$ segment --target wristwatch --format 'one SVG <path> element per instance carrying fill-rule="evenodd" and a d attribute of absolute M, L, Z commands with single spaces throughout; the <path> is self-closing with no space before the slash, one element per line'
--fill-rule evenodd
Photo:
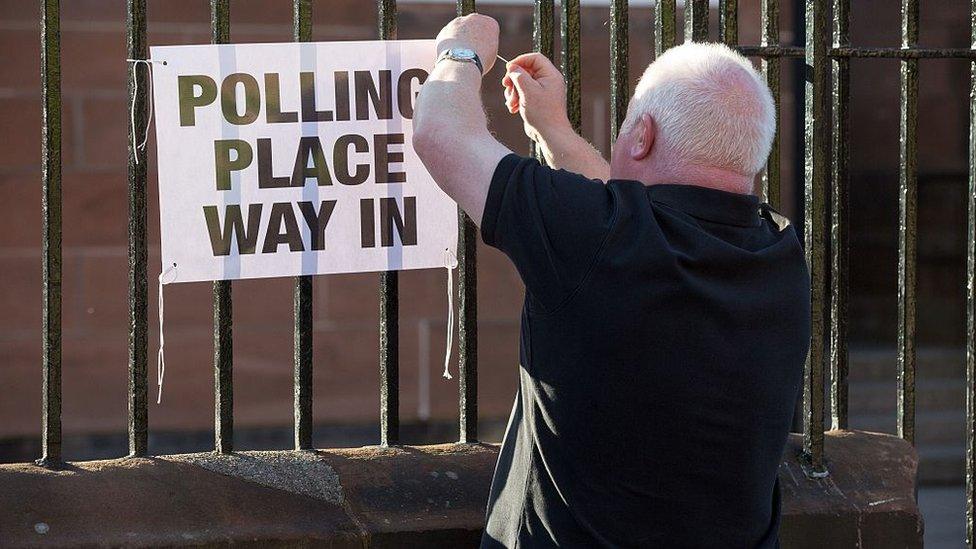
<path fill-rule="evenodd" d="M 478 68 L 479 72 L 484 73 L 483 65 L 477 53 L 468 48 L 458 47 L 450 48 L 441 53 L 435 62 L 435 65 L 441 61 L 447 59 L 460 62 L 472 63 Z"/>

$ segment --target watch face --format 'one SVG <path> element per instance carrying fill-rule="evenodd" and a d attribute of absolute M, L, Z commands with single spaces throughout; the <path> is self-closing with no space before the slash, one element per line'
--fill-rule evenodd
<path fill-rule="evenodd" d="M 474 59 L 476 55 L 475 52 L 470 49 L 466 48 L 452 48 L 449 53 L 450 53 L 451 57 L 458 59 Z"/>

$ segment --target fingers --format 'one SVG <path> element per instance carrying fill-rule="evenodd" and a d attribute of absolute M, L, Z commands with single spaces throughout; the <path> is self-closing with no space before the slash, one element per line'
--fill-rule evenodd
<path fill-rule="evenodd" d="M 504 95 L 506 107 L 511 114 L 514 114 L 518 112 L 520 105 L 520 99 L 517 91 L 512 84 L 504 87 Z"/>
<path fill-rule="evenodd" d="M 510 72 L 511 78 L 517 99 L 513 106 L 510 106 L 510 113 L 518 112 L 530 96 L 542 90 L 540 84 L 524 71 L 518 67 L 513 67 Z"/>
<path fill-rule="evenodd" d="M 535 79 L 539 80 L 553 77 L 557 77 L 561 78 L 561 74 L 552 62 L 545 56 L 537 52 L 530 52 L 518 56 L 512 59 L 507 65 L 509 69 L 514 65 L 520 67 L 532 75 Z"/>

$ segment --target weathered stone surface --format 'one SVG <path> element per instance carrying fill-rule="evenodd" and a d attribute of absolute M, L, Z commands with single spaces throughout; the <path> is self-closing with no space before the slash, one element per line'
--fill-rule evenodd
<path fill-rule="evenodd" d="M 446 547 L 476 546 L 483 530 L 488 492 L 497 454 L 497 445 L 440 445 L 423 447 L 408 447 L 393 449 L 369 448 L 356 452 L 338 452 L 327 454 L 328 459 L 339 475 L 346 498 L 347 508 L 368 535 L 371 547 L 428 547 L 436 544 Z"/>
<path fill-rule="evenodd" d="M 358 528 L 338 505 L 244 481 L 209 471 L 195 465 L 163 459 L 123 459 L 72 464 L 63 471 L 50 471 L 28 464 L 3 465 L 0 472 L 0 547 L 75 547 L 79 546 L 136 547 L 186 545 L 218 546 L 232 543 L 293 545 L 315 541 L 342 547 L 360 547 Z"/>
<path fill-rule="evenodd" d="M 490 480 L 498 450 L 496 445 L 479 444 L 293 452 L 244 452 L 230 456 L 196 454 L 150 459 L 125 459 L 72 464 L 62 471 L 51 471 L 29 464 L 0 465 L 0 546 L 29 547 L 206 545 L 369 547 L 470 547 L 480 538 Z M 911 445 L 889 435 L 846 431 L 827 433 L 826 447 L 830 476 L 812 480 L 805 475 L 798 460 L 801 438 L 792 437 L 779 475 L 784 505 L 781 539 L 784 548 L 862 547 L 867 548 L 922 547 L 922 522 L 914 497 L 917 458 Z"/>
<path fill-rule="evenodd" d="M 323 500 L 340 506 L 344 498 L 337 473 L 315 452 L 247 451 L 232 454 L 202 453 L 167 456 L 161 459 L 190 463 L 221 474 L 232 476 L 273 488 Z"/>
<path fill-rule="evenodd" d="M 780 536 L 783 547 L 798 548 L 850 547 L 881 548 L 922 547 L 923 520 L 916 503 L 917 454 L 910 444 L 894 436 L 854 431 L 834 431 L 826 433 L 825 448 L 829 475 L 821 479 L 811 479 L 804 474 L 799 457 L 803 439 L 797 435 L 791 436 L 780 470 L 783 516 Z"/>

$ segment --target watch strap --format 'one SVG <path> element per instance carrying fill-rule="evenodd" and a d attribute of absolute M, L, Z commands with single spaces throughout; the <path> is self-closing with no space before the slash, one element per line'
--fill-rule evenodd
<path fill-rule="evenodd" d="M 459 62 L 470 62 L 474 64 L 482 75 L 484 74 L 484 68 L 479 56 L 472 50 L 473 57 L 467 58 L 456 57 L 451 54 L 452 49 L 448 49 L 443 51 L 436 60 L 435 64 L 445 59 L 447 59 Z"/>

